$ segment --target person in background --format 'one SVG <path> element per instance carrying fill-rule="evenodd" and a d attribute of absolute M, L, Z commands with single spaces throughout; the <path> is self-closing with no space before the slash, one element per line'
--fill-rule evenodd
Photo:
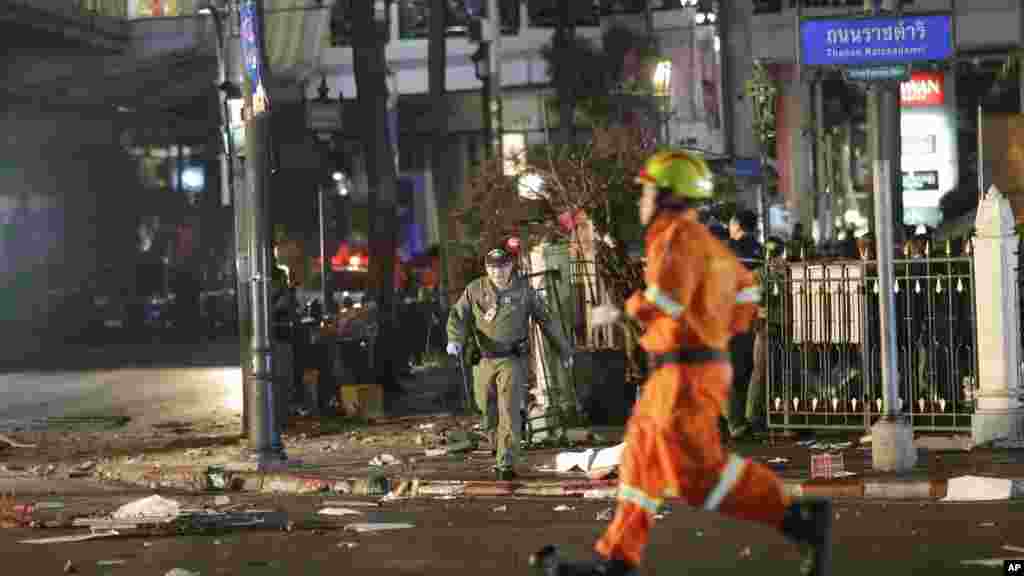
<path fill-rule="evenodd" d="M 751 322 L 751 331 L 736 334 L 730 341 L 729 347 L 730 355 L 733 365 L 733 375 L 730 401 L 727 408 L 727 423 L 730 435 L 734 439 L 742 438 L 752 431 L 753 427 L 760 426 L 758 409 L 762 391 L 751 389 L 750 385 L 756 362 L 755 357 L 755 339 L 763 336 L 763 322 L 759 317 Z M 747 209 L 741 209 L 729 221 L 729 246 L 748 270 L 756 273 L 762 265 L 763 252 L 762 247 L 755 237 L 758 219 L 756 213 Z"/>
<path fill-rule="evenodd" d="M 527 385 L 529 323 L 531 319 L 539 324 L 543 333 L 556 346 L 566 368 L 571 367 L 573 351 L 557 320 L 553 319 L 542 299 L 524 278 L 515 273 L 513 254 L 503 246 L 489 250 L 485 258 L 486 275 L 471 282 L 451 310 L 447 325 L 448 342 L 446 352 L 459 358 L 471 338 L 479 348 L 482 357 L 474 377 L 474 395 L 484 418 L 484 429 L 495 436 L 496 474 L 499 480 L 512 480 L 516 475 L 514 468 L 517 462 L 522 432 L 522 404 Z"/>

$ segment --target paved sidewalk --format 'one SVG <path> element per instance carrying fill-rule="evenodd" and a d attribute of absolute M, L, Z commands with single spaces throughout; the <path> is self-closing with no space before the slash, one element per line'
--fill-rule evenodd
<path fill-rule="evenodd" d="M 605 429 L 605 442 L 590 442 L 573 447 L 531 449 L 524 451 L 519 479 L 511 482 L 494 481 L 491 467 L 494 459 L 486 448 L 454 454 L 428 457 L 424 453 L 437 442 L 436 430 L 468 430 L 475 419 L 443 415 L 414 417 L 385 421 L 344 436 L 331 436 L 301 440 L 289 445 L 289 457 L 299 462 L 282 470 L 259 471 L 239 462 L 237 447 L 167 456 L 142 463 L 113 462 L 102 470 L 106 478 L 138 486 L 199 491 L 214 489 L 301 494 L 327 492 L 364 496 L 444 497 L 461 496 L 501 496 L 614 498 L 616 479 L 591 479 L 581 472 L 558 473 L 551 471 L 557 453 L 612 446 L 619 438 Z M 772 442 L 764 439 L 735 446 L 738 453 L 776 468 L 792 495 L 863 499 L 936 500 L 947 497 L 950 478 L 978 476 L 1016 481 L 1024 478 L 1024 451 L 978 448 L 968 451 L 919 451 L 919 465 L 910 473 L 897 475 L 872 471 L 870 446 L 846 445 L 833 438 L 829 446 L 810 447 L 787 438 Z M 842 454 L 846 477 L 830 479 L 810 479 L 811 454 Z M 1013 481 L 1006 498 L 1024 497 L 1024 484 Z M 380 465 L 380 459 L 396 463 Z M 429 433 L 434 440 L 422 440 Z"/>

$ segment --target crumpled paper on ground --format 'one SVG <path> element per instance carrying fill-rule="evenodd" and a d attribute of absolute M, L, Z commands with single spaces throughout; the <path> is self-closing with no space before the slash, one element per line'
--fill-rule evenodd
<path fill-rule="evenodd" d="M 123 520 L 137 518 L 152 518 L 156 517 L 165 518 L 173 518 L 179 516 L 181 509 L 180 504 L 176 501 L 164 498 L 158 495 L 154 495 L 149 497 L 137 500 L 124 505 L 117 509 L 112 515 L 113 519 Z"/>
<path fill-rule="evenodd" d="M 598 450 L 594 449 L 588 449 L 581 452 L 562 452 L 557 455 L 555 461 L 555 471 L 565 473 L 577 469 L 585 473 L 592 479 L 598 479 L 605 478 L 615 472 L 620 464 L 625 443 L 621 443 L 613 447 Z"/>
<path fill-rule="evenodd" d="M 947 495 L 940 501 L 981 501 L 1004 500 L 1010 499 L 1013 493 L 1013 481 L 1008 479 L 966 475 L 949 479 L 947 485 Z"/>

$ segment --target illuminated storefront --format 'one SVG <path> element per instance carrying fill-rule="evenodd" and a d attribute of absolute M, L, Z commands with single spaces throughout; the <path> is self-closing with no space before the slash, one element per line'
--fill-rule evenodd
<path fill-rule="evenodd" d="M 910 81 L 902 83 L 900 96 L 901 108 L 902 152 L 901 162 L 904 210 L 904 223 L 911 225 L 923 224 L 934 227 L 940 223 L 942 216 L 938 206 L 941 197 L 956 186 L 957 178 L 957 136 L 953 106 L 953 98 L 947 98 L 947 82 L 945 74 L 940 71 L 922 71 L 913 73 Z"/>

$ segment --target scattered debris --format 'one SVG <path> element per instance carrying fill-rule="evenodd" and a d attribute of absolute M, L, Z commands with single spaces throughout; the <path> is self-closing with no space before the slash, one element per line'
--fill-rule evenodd
<path fill-rule="evenodd" d="M 557 506 L 552 510 L 557 511 L 570 511 L 574 510 L 574 508 L 570 506 L 566 505 L 561 505 Z"/>
<path fill-rule="evenodd" d="M 787 458 L 781 457 L 775 457 L 768 460 L 767 461 L 768 464 L 785 464 L 791 461 Z"/>
<path fill-rule="evenodd" d="M 77 568 L 71 560 L 67 560 L 63 568 L 63 573 L 68 574 L 72 574 L 77 573 Z"/>
<path fill-rule="evenodd" d="M 990 521 L 984 521 L 986 522 L 982 522 L 977 525 L 978 527 L 983 528 L 995 527 L 997 526 L 996 522 Z"/>
<path fill-rule="evenodd" d="M 1015 558 L 992 558 L 988 559 L 966 560 L 961 560 L 961 565 L 968 566 L 999 567 L 1002 567 L 1007 560 L 1018 560 Z"/>
<path fill-rule="evenodd" d="M 746 546 L 741 550 L 739 554 L 740 558 L 750 558 L 752 555 L 752 551 L 750 546 Z"/>
<path fill-rule="evenodd" d="M 381 502 L 352 501 L 326 501 L 321 504 L 324 507 L 379 507 Z"/>
<path fill-rule="evenodd" d="M 1013 480 L 1007 479 L 966 475 L 948 479 L 947 494 L 941 501 L 973 501 L 1006 500 L 1011 498 L 1013 491 Z"/>
<path fill-rule="evenodd" d="M 200 576 L 200 572 L 193 572 L 185 569 L 179 568 L 174 568 L 167 572 L 164 576 Z"/>
<path fill-rule="evenodd" d="M 36 448 L 38 444 L 28 444 L 20 443 L 13 439 L 3 434 L 0 434 L 0 443 L 6 444 L 14 448 L 20 448 L 25 449 L 32 448 Z"/>
<path fill-rule="evenodd" d="M 61 536 L 37 539 L 20 540 L 19 543 L 26 544 L 42 544 L 71 543 L 80 542 L 119 535 L 120 533 L 114 529 L 107 531 L 97 531 L 86 534 Z"/>
<path fill-rule="evenodd" d="M 121 566 L 127 563 L 125 560 L 117 559 L 115 560 L 103 560 L 97 561 L 97 566 L 102 567 L 108 567 Z"/>
<path fill-rule="evenodd" d="M 342 541 L 344 542 L 339 542 L 337 546 L 338 548 L 349 549 L 353 549 L 359 546 L 360 545 L 356 542 L 346 542 Z"/>
<path fill-rule="evenodd" d="M 144 460 L 145 456 L 144 453 L 136 456 L 131 457 L 125 460 L 125 464 L 132 465 L 140 463 Z"/>
<path fill-rule="evenodd" d="M 417 428 L 417 429 L 422 430 L 433 430 L 435 427 L 435 423 L 423 423 L 425 424 L 420 424 Z M 476 425 L 478 426 L 474 428 L 474 430 L 478 430 L 480 425 Z"/>
<path fill-rule="evenodd" d="M 815 454 L 811 456 L 811 479 L 829 479 L 837 477 L 838 474 L 844 471 L 844 460 L 842 454 L 834 454 L 826 453 L 824 454 Z"/>
<path fill-rule="evenodd" d="M 508 508 L 507 505 L 502 505 L 500 506 L 495 507 L 491 510 L 494 512 L 507 512 Z"/>
<path fill-rule="evenodd" d="M 222 490 L 227 488 L 228 482 L 227 474 L 222 466 L 208 466 L 206 474 L 207 488 L 213 490 Z"/>
<path fill-rule="evenodd" d="M 701 537 L 704 535 L 704 531 L 701 529 L 696 529 L 695 532 L 695 536 L 700 537 Z"/>
<path fill-rule="evenodd" d="M 349 531 L 353 531 L 359 533 L 368 533 L 384 531 L 396 530 L 414 528 L 415 526 L 409 523 L 356 523 L 346 525 L 344 530 Z"/>
<path fill-rule="evenodd" d="M 385 453 L 373 458 L 369 463 L 369 465 L 374 466 L 387 466 L 399 464 L 402 462 L 393 455 Z"/>
<path fill-rule="evenodd" d="M 1024 547 L 1009 545 L 1004 545 L 1002 548 L 1007 551 L 1020 553 L 1024 553 Z"/>
<path fill-rule="evenodd" d="M 318 511 L 318 515 L 333 516 L 360 515 L 364 514 L 362 512 L 355 510 L 347 508 L 335 508 L 325 508 Z"/>
<path fill-rule="evenodd" d="M 613 507 L 610 507 L 598 512 L 595 519 L 599 521 L 609 521 L 613 518 L 615 510 Z"/>
<path fill-rule="evenodd" d="M 180 515 L 181 509 L 180 504 L 176 501 L 164 498 L 158 495 L 154 495 L 149 497 L 140 499 L 124 505 L 119 508 L 112 514 L 112 518 L 116 520 L 121 520 L 141 518 L 174 518 Z"/>
<path fill-rule="evenodd" d="M 625 444 L 623 443 L 612 447 L 598 450 L 588 449 L 581 452 L 560 452 L 556 457 L 554 465 L 556 471 L 562 473 L 578 470 L 585 473 L 592 478 L 604 478 L 615 472 L 621 461 L 622 454 Z"/>

